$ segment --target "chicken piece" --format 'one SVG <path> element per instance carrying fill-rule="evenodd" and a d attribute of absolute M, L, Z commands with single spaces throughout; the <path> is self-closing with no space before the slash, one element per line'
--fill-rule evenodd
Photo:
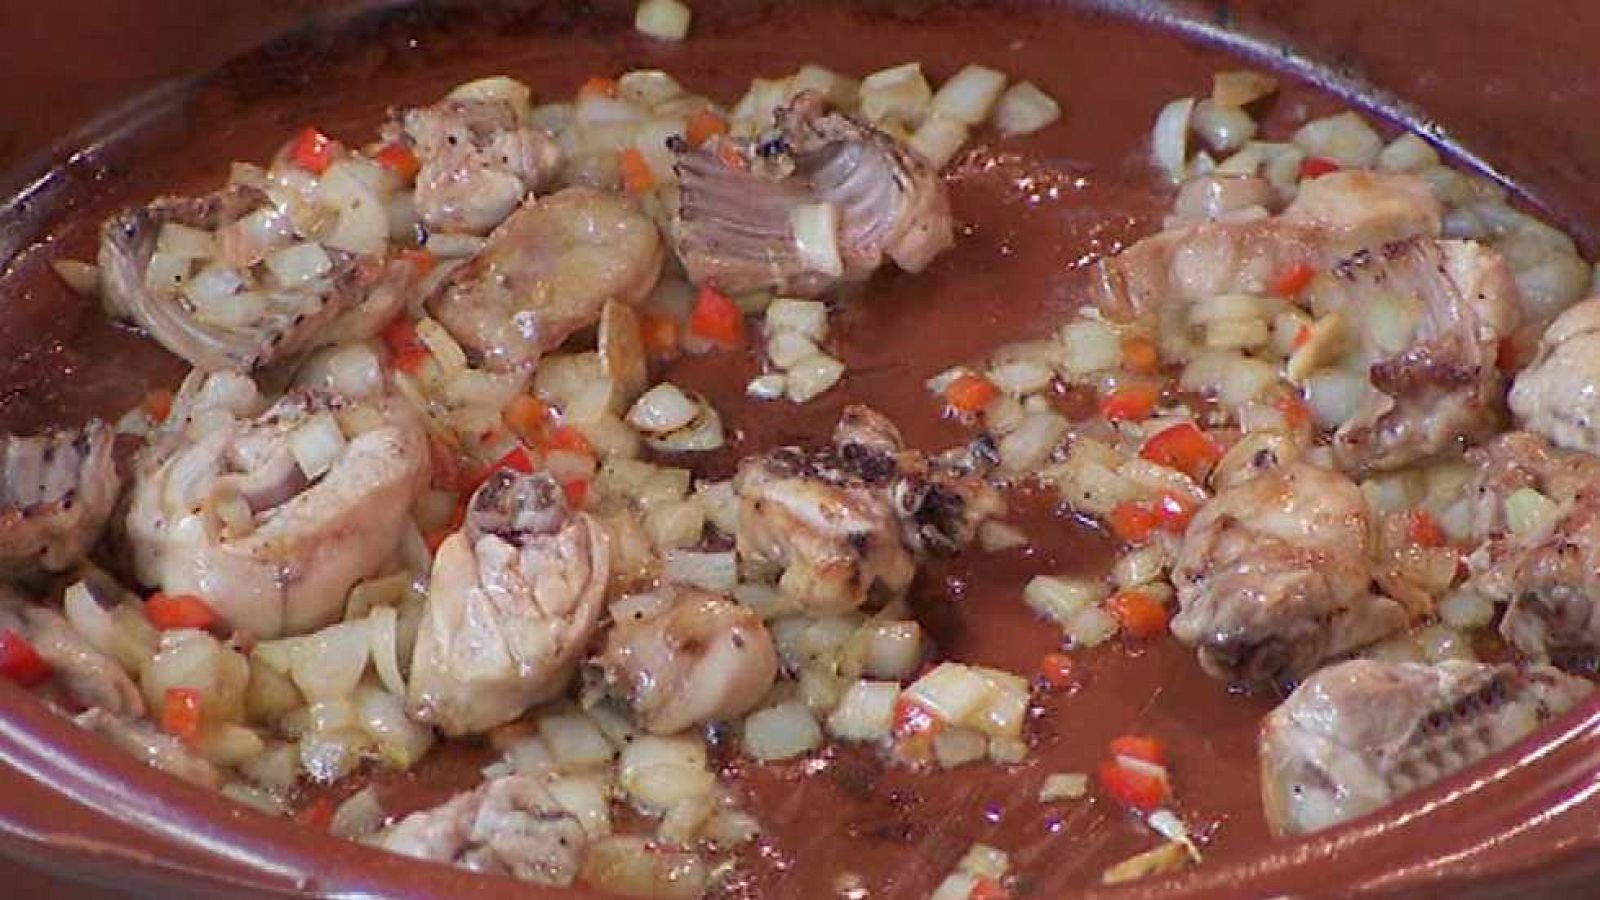
<path fill-rule="evenodd" d="M 1468 444 L 1485 438 L 1497 429 L 1504 381 L 1496 365 L 1500 340 L 1516 328 L 1520 306 L 1517 289 L 1505 261 L 1491 250 L 1470 242 L 1410 240 L 1355 254 L 1335 265 L 1334 274 L 1352 309 L 1360 309 L 1380 294 L 1418 299 L 1422 312 L 1413 338 L 1399 353 L 1375 361 L 1370 368 L 1370 389 L 1353 416 L 1337 429 L 1333 439 L 1334 456 L 1341 468 L 1355 473 L 1399 468 L 1443 453 L 1458 453 Z"/>
<path fill-rule="evenodd" d="M 136 717 L 145 714 L 145 704 L 139 689 L 119 665 L 93 646 L 73 628 L 59 612 L 9 592 L 0 592 L 0 630 L 13 630 L 29 644 L 50 667 L 54 680 L 75 701 L 85 707 L 102 709 L 113 715 Z"/>
<path fill-rule="evenodd" d="M 561 163 L 560 146 L 549 136 L 529 123 L 519 106 L 506 99 L 482 99 L 450 97 L 432 105 L 403 111 L 383 131 L 387 140 L 408 142 L 422 166 L 416 176 L 415 201 L 419 218 L 430 231 L 483 234 L 497 226 L 518 207 L 529 194 L 548 186 Z"/>
<path fill-rule="evenodd" d="M 1004 510 L 997 494 L 980 480 L 941 470 L 918 452 L 904 450 L 900 435 L 883 415 L 855 405 L 844 411 L 831 447 L 811 453 L 789 446 L 743 461 L 733 484 L 740 501 L 737 546 L 743 560 L 783 570 L 778 589 L 814 613 L 851 611 L 867 602 L 875 590 L 892 597 L 904 593 L 914 574 L 917 553 L 948 555 L 972 539 L 981 521 Z"/>
<path fill-rule="evenodd" d="M 672 734 L 702 723 L 732 720 L 754 708 L 771 688 L 779 666 L 772 639 L 760 618 L 750 609 L 718 595 L 686 587 L 669 588 L 655 604 L 637 604 L 635 614 L 615 621 L 597 661 L 611 690 L 629 703 L 640 726 L 651 733 Z"/>
<path fill-rule="evenodd" d="M 432 315 L 472 354 L 487 367 L 499 371 L 530 368 L 573 333 L 596 324 L 607 301 L 636 305 L 657 284 L 664 253 L 656 226 L 630 199 L 611 193 L 576 186 L 525 204 L 491 234 L 481 253 L 452 274 L 448 283 L 427 302 Z"/>
<path fill-rule="evenodd" d="M 1545 667 L 1525 669 L 1452 660 L 1437 664 L 1352 660 L 1321 670 L 1300 686 L 1264 720 L 1260 738 L 1261 784 L 1268 823 L 1276 833 L 1291 835 L 1315 831 L 1361 816 L 1514 744 L 1552 718 L 1573 707 L 1593 689 L 1588 682 Z"/>
<path fill-rule="evenodd" d="M 111 427 L 96 419 L 79 429 L 65 429 L 29 437 L 5 436 L 0 475 L 0 575 L 13 576 L 64 572 L 83 559 L 98 540 L 119 493 L 120 481 L 112 455 L 114 436 Z"/>
<path fill-rule="evenodd" d="M 1576 304 L 1557 317 L 1545 331 L 1534 360 L 1517 375 L 1509 396 L 1510 408 L 1524 428 L 1542 434 L 1559 446 L 1592 454 L 1600 454 L 1600 296 Z"/>
<path fill-rule="evenodd" d="M 196 755 L 178 738 L 159 730 L 144 720 L 116 715 L 99 708 L 92 708 L 74 717 L 75 724 L 106 739 L 123 751 L 152 767 L 202 787 L 217 789 L 222 783 L 221 773 L 210 763 Z"/>
<path fill-rule="evenodd" d="M 293 283 L 280 283 L 272 267 L 264 263 L 270 253 L 299 241 L 291 209 L 277 206 L 264 190 L 239 183 L 200 198 L 165 197 L 113 216 L 103 226 L 99 254 L 104 303 L 110 316 L 139 325 L 167 349 L 203 371 L 251 371 L 326 343 L 372 336 L 395 315 L 421 274 L 414 263 L 400 258 L 380 261 L 324 247 L 326 270 Z M 191 258 L 192 250 L 162 250 L 164 227 L 169 224 L 208 233 L 212 251 L 207 257 Z M 202 282 L 212 287 L 204 294 L 195 287 Z"/>
<path fill-rule="evenodd" d="M 918 273 L 953 243 L 953 221 L 946 189 L 936 170 L 884 132 L 837 112 L 828 111 L 821 96 L 806 90 L 776 113 L 776 130 L 751 142 L 718 135 L 699 148 L 679 153 L 676 168 L 681 182 L 672 231 L 675 248 L 692 282 L 735 294 L 768 289 L 787 296 L 815 297 L 839 283 L 864 281 L 889 258 L 903 271 Z M 839 270 L 825 271 L 806 258 L 790 219 L 796 208 L 827 203 L 836 211 Z"/>
<path fill-rule="evenodd" d="M 376 573 L 391 560 L 410 521 L 409 509 L 428 481 L 429 459 L 425 429 L 403 401 L 389 396 L 359 403 L 326 391 L 296 388 L 262 413 L 261 400 L 249 378 L 233 374 L 195 375 L 184 384 L 167 425 L 136 461 L 136 479 L 125 524 L 139 580 L 168 593 L 201 595 L 233 627 L 263 639 L 315 630 L 337 619 L 351 585 Z"/>
<path fill-rule="evenodd" d="M 1489 599 L 1509 604 L 1499 626 L 1502 634 L 1523 656 L 1539 662 L 1552 661 L 1563 667 L 1592 670 L 1600 660 L 1600 459 L 1550 446 L 1542 437 L 1514 431 L 1473 452 L 1469 457 L 1480 469 L 1474 485 L 1474 532 L 1485 540 L 1468 558 L 1472 587 Z M 1506 509 L 1516 501 L 1540 508 L 1542 513 L 1529 522 L 1513 521 Z M 1529 492 L 1525 498 L 1511 499 L 1520 492 Z"/>
<path fill-rule="evenodd" d="M 602 526 L 585 513 L 569 511 L 560 485 L 547 474 L 520 475 L 503 469 L 493 474 L 471 499 L 463 529 L 445 540 L 435 556 L 426 605 L 413 652 L 409 699 L 413 714 L 453 736 L 481 732 L 508 722 L 565 689 L 596 628 L 609 577 L 610 545 Z"/>
<path fill-rule="evenodd" d="M 1444 210 L 1429 183 L 1414 176 L 1355 169 L 1335 172 L 1302 182 L 1295 198 L 1284 211 L 1281 221 L 1324 225 L 1337 232 L 1337 243 L 1345 250 L 1351 252 L 1417 237 L 1439 237 Z"/>
<path fill-rule="evenodd" d="M 497 777 L 432 809 L 412 813 L 377 836 L 374 843 L 390 852 L 425 860 L 447 863 L 478 872 L 500 874 L 543 885 L 568 886 L 576 879 L 587 837 L 577 817 L 561 806 L 537 778 L 520 775 Z"/>
<path fill-rule="evenodd" d="M 1178 640 L 1198 648 L 1201 665 L 1211 675 L 1244 685 L 1271 685 L 1305 676 L 1322 663 L 1392 633 L 1406 624 L 1406 615 L 1397 602 L 1370 592 L 1369 515 L 1359 488 L 1343 475 L 1298 462 L 1271 469 L 1221 492 L 1203 506 L 1186 531 L 1172 574 L 1180 611 L 1170 625 Z"/>

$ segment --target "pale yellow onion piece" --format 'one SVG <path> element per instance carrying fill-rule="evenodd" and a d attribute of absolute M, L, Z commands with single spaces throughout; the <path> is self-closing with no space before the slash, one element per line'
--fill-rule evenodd
<path fill-rule="evenodd" d="M 1000 98 L 994 112 L 994 121 L 1001 133 L 1008 136 L 1028 134 L 1038 131 L 1058 120 L 1061 116 L 1061 108 L 1058 102 L 1032 83 L 1026 81 L 1012 86 Z"/>
<path fill-rule="evenodd" d="M 638 31 L 656 39 L 670 41 L 681 41 L 686 38 L 691 24 L 692 12 L 688 6 L 678 0 L 644 0 L 637 8 L 634 23 Z"/>
<path fill-rule="evenodd" d="M 1195 98 L 1181 98 L 1168 103 L 1158 114 L 1152 133 L 1151 141 L 1152 155 L 1158 168 L 1174 181 L 1179 180 L 1183 174 L 1187 157 L 1187 140 L 1191 118 L 1195 105 Z"/>
<path fill-rule="evenodd" d="M 376 673 L 387 691 L 398 697 L 406 696 L 406 684 L 400 670 L 397 637 L 398 612 L 393 605 L 381 605 L 372 609 L 368 616 L 369 624 L 370 647 Z"/>
<path fill-rule="evenodd" d="M 838 233 L 839 211 L 833 204 L 827 203 L 797 205 L 790 213 L 790 227 L 798 255 L 809 270 L 831 276 L 841 276 L 844 270 L 838 247 Z"/>

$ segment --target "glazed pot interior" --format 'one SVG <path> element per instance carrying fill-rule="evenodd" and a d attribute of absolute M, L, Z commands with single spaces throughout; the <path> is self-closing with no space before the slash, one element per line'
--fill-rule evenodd
<path fill-rule="evenodd" d="M 77 415 L 111 415 L 182 369 L 135 337 L 103 327 L 95 311 L 43 288 L 39 238 L 80 254 L 92 245 L 94 224 L 118 204 L 207 181 L 228 158 L 256 158 L 301 123 L 365 134 L 388 106 L 424 100 L 456 80 L 504 69 L 558 94 L 589 72 L 660 66 L 726 96 L 753 76 L 815 61 L 860 73 L 909 57 L 943 68 L 984 58 L 1034 76 L 1067 102 L 1070 135 L 1025 146 L 1059 173 L 1082 173 L 1078 205 L 1031 213 L 1018 180 L 1040 174 L 1025 167 L 956 175 L 956 193 L 976 232 L 957 260 L 923 281 L 898 286 L 846 320 L 857 369 L 893 373 L 906 346 L 946 359 L 969 359 L 1068 308 L 1068 290 L 1036 290 L 1016 301 L 1017 285 L 1047 283 L 1075 253 L 1109 252 L 1158 225 L 1163 201 L 1126 162 L 1147 129 L 1154 99 L 1195 91 L 1211 70 L 1245 59 L 1293 79 L 1295 101 L 1325 109 L 1335 97 L 1424 132 L 1513 186 L 1593 250 L 1600 216 L 1600 159 L 1583 151 L 1600 137 L 1593 110 L 1600 69 L 1569 17 L 1600 27 L 1600 14 L 1551 2 L 1504 8 L 1462 3 L 1453 13 L 1368 0 L 1298 3 L 698 3 L 695 54 L 645 44 L 629 34 L 630 3 L 382 6 L 296 2 L 225 5 L 173 0 L 154 12 L 108 1 L 28 13 L 12 35 L 16 89 L 0 97 L 0 115 L 18 124 L 0 148 L 0 183 L 13 198 L 1 211 L 0 255 L 10 260 L 0 347 L 0 426 L 23 430 Z M 1196 807 L 1218 809 L 1219 854 L 1189 875 L 1124 889 L 1122 896 L 1205 897 L 1367 891 L 1435 896 L 1569 889 L 1594 865 L 1600 810 L 1584 801 L 1599 783 L 1600 714 L 1591 703 L 1532 741 L 1361 822 L 1306 841 L 1271 841 L 1258 820 L 1233 812 L 1254 799 L 1253 725 L 1264 705 L 1233 699 L 1199 676 L 1188 653 L 1173 645 L 1100 667 L 1105 696 L 1071 714 L 1113 718 L 1163 694 L 1191 757 L 1210 761 L 1193 779 Z M 14 802 L 0 814 L 0 851 L 94 881 L 205 894 L 296 891 L 393 896 L 529 896 L 529 889 L 350 846 L 229 805 L 123 758 L 9 686 L 0 684 L 0 773 Z M 989 636 L 936 615 L 930 625 L 947 648 L 981 657 L 1012 641 L 1045 643 L 1002 615 Z M 766 443 L 826 433 L 837 404 L 772 421 L 733 422 Z M 862 398 L 897 408 L 915 405 L 925 371 L 863 381 Z M 978 789 L 979 775 L 921 785 L 927 817 L 972 815 L 952 798 Z M 1073 566 L 1106 552 L 1092 541 L 1066 538 L 1033 566 Z M 1067 870 L 1110 851 L 1087 840 L 1083 846 L 1037 848 Z M 906 428 L 911 444 L 941 447 L 953 439 L 933 418 Z M 1032 568 L 971 589 L 971 604 L 1018 589 Z M 962 847 L 937 836 L 913 841 L 936 870 Z M 1019 269 L 982 278 L 998 245 L 1018 246 Z M 835 798 L 818 788 L 805 796 L 821 829 Z M 417 775 L 455 785 L 473 766 Z M 941 310 L 916 318 L 923 295 L 937 291 Z M 734 398 L 750 373 L 717 375 Z M 1049 738 L 1071 760 L 1071 725 Z M 1085 823 L 1082 834 L 1115 844 L 1109 830 Z M 776 782 L 758 788 L 771 798 L 790 790 Z"/>

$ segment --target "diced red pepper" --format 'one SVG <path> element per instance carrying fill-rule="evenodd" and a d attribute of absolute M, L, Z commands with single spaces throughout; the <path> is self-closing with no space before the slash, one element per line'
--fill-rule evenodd
<path fill-rule="evenodd" d="M 602 76 L 591 76 L 581 85 L 577 92 L 580 99 L 587 96 L 592 96 L 612 98 L 616 97 L 618 93 L 618 82 L 614 79 Z"/>
<path fill-rule="evenodd" d="M 1168 630 L 1169 614 L 1164 604 L 1153 596 L 1135 587 L 1118 592 L 1105 600 L 1105 608 L 1118 622 L 1125 634 L 1136 639 L 1146 639 L 1158 636 Z"/>
<path fill-rule="evenodd" d="M 1316 273 L 1315 268 L 1307 262 L 1300 261 L 1293 264 L 1273 278 L 1269 286 L 1270 293 L 1274 296 L 1289 299 L 1295 298 L 1310 284 Z"/>
<path fill-rule="evenodd" d="M 1147 418 L 1154 412 L 1159 400 L 1159 393 L 1154 387 L 1135 385 L 1117 389 L 1101 400 L 1100 408 L 1101 416 L 1110 421 L 1140 421 Z"/>
<path fill-rule="evenodd" d="M 519 394 L 508 405 L 503 414 L 503 420 L 508 428 L 525 443 L 536 445 L 541 444 L 545 438 L 545 432 L 550 416 L 550 409 L 542 400 L 530 394 Z"/>
<path fill-rule="evenodd" d="M 289 159 L 295 165 L 314 174 L 321 175 L 329 168 L 336 158 L 339 148 L 338 143 L 313 127 L 305 127 L 295 138 L 289 150 Z"/>
<path fill-rule="evenodd" d="M 733 301 L 725 295 L 709 287 L 701 288 L 688 323 L 688 330 L 697 337 L 724 347 L 733 348 L 742 346 L 745 341 L 745 323 L 743 313 Z"/>
<path fill-rule="evenodd" d="M 336 808 L 330 797 L 320 796 L 307 806 L 301 809 L 295 816 L 296 821 L 303 826 L 321 831 L 325 831 L 330 827 Z"/>
<path fill-rule="evenodd" d="M 200 692 L 194 688 L 173 687 L 165 690 L 161 714 L 161 726 L 163 730 L 187 742 L 192 742 L 198 738 L 201 724 L 202 703 Z"/>
<path fill-rule="evenodd" d="M 1158 740 L 1152 737 L 1137 735 L 1124 735 L 1110 741 L 1109 749 L 1113 756 L 1128 757 L 1159 765 L 1166 765 L 1166 756 L 1164 748 Z"/>
<path fill-rule="evenodd" d="M 1182 471 L 1198 481 L 1203 479 L 1210 468 L 1221 458 L 1222 449 L 1192 422 L 1183 422 L 1167 428 L 1147 440 L 1140 452 L 1144 459 Z"/>
<path fill-rule="evenodd" d="M 373 159 L 382 166 L 394 172 L 406 183 L 413 181 L 420 170 L 421 164 L 414 152 L 406 143 L 395 142 L 384 145 L 374 153 Z"/>
<path fill-rule="evenodd" d="M 38 653 L 31 643 L 13 628 L 0 629 L 0 674 L 22 687 L 32 687 L 49 678 L 53 669 Z"/>
<path fill-rule="evenodd" d="M 408 248 L 399 250 L 396 254 L 398 258 L 411 264 L 419 276 L 425 276 L 434 270 L 437 264 L 437 257 L 432 253 L 422 248 Z"/>
<path fill-rule="evenodd" d="M 1143 813 L 1149 813 L 1160 807 L 1169 798 L 1170 788 L 1163 769 L 1159 772 L 1147 771 L 1141 767 L 1123 765 L 1116 760 L 1102 762 L 1098 771 L 1100 782 L 1108 794 L 1120 804 Z"/>
<path fill-rule="evenodd" d="M 382 332 L 382 337 L 393 355 L 396 368 L 403 372 L 416 373 L 431 355 L 418 335 L 414 321 L 402 314 L 394 319 Z"/>
<path fill-rule="evenodd" d="M 1160 526 L 1160 520 L 1154 510 L 1145 504 L 1132 501 L 1125 501 L 1117 505 L 1112 511 L 1109 524 L 1114 535 L 1124 542 L 1138 544 L 1148 541 L 1153 532 Z"/>
<path fill-rule="evenodd" d="M 896 700 L 893 712 L 893 732 L 896 737 L 902 739 L 935 734 L 942 728 L 942 722 L 937 715 L 909 698 L 902 696 Z"/>
<path fill-rule="evenodd" d="M 144 611 L 148 620 L 159 630 L 169 630 L 186 628 L 211 629 L 221 620 L 218 614 L 203 598 L 189 594 L 170 595 L 163 593 L 154 593 L 144 602 Z"/>
<path fill-rule="evenodd" d="M 999 395 L 999 389 L 984 376 L 971 373 L 963 373 L 952 380 L 946 387 L 944 394 L 947 404 L 958 413 L 967 414 L 976 414 L 989 406 Z"/>
<path fill-rule="evenodd" d="M 1412 544 L 1420 547 L 1429 548 L 1441 547 L 1448 543 L 1448 536 L 1434 517 L 1427 510 L 1417 509 L 1408 514 L 1407 529 L 1407 540 Z"/>
<path fill-rule="evenodd" d="M 1300 178 L 1305 179 L 1314 179 L 1340 170 L 1341 166 L 1337 161 L 1326 157 L 1316 156 L 1308 156 L 1302 162 L 1300 168 Z"/>
<path fill-rule="evenodd" d="M 968 900 L 1011 900 L 1011 894 L 1001 883 L 994 879 L 986 877 L 979 877 L 974 882 L 968 894 Z"/>
<path fill-rule="evenodd" d="M 571 452 L 594 458 L 597 454 L 592 444 L 580 431 L 570 426 L 560 426 L 551 431 L 544 444 L 548 450 Z"/>
<path fill-rule="evenodd" d="M 173 392 L 165 387 L 150 391 L 141 402 L 141 407 L 148 416 L 156 423 L 164 422 L 170 414 L 174 398 Z"/>
<path fill-rule="evenodd" d="M 569 507 L 575 509 L 582 508 L 589 493 L 590 483 L 588 479 L 579 478 L 563 483 L 562 487 Z"/>
<path fill-rule="evenodd" d="M 676 358 L 679 353 L 679 323 L 670 316 L 648 313 L 643 313 L 640 317 L 641 339 L 650 358 L 659 361 L 666 361 Z"/>
<path fill-rule="evenodd" d="M 509 451 L 496 462 L 493 468 L 510 470 L 525 474 L 532 473 L 537 467 L 532 456 L 525 447 L 517 446 Z"/>
<path fill-rule="evenodd" d="M 622 150 L 619 156 L 619 173 L 624 187 L 631 193 L 637 195 L 647 193 L 656 186 L 656 178 L 647 160 L 641 151 L 630 147 Z"/>
<path fill-rule="evenodd" d="M 1143 336 L 1130 336 L 1122 342 L 1123 365 L 1128 371 L 1140 374 L 1152 374 L 1158 371 L 1160 363 L 1158 346 L 1151 339 Z"/>
<path fill-rule="evenodd" d="M 687 121 L 685 138 L 690 146 L 698 148 L 713 136 L 726 133 L 729 129 L 728 122 L 710 109 L 701 109 L 692 114 Z"/>
<path fill-rule="evenodd" d="M 1186 529 L 1197 511 L 1197 506 L 1188 498 L 1182 495 L 1170 492 L 1161 494 L 1157 499 L 1152 508 L 1161 529 L 1175 533 L 1181 533 Z"/>
<path fill-rule="evenodd" d="M 1041 661 L 1040 674 L 1046 684 L 1055 689 L 1070 687 L 1077 679 L 1077 664 L 1070 655 L 1058 652 L 1046 653 Z"/>

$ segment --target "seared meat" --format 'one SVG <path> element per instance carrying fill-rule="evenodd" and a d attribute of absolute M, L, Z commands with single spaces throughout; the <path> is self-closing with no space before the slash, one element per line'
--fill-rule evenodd
<path fill-rule="evenodd" d="M 1177 639 L 1198 648 L 1200 663 L 1210 674 L 1236 683 L 1266 685 L 1303 677 L 1324 662 L 1391 633 L 1407 623 L 1400 605 L 1370 591 L 1369 515 L 1358 487 L 1342 475 L 1301 463 L 1289 463 L 1222 491 L 1201 508 L 1186 532 L 1172 572 L 1180 611 L 1170 625 Z"/>
<path fill-rule="evenodd" d="M 733 484 L 740 499 L 738 550 L 743 559 L 783 570 L 778 589 L 813 612 L 842 612 L 862 606 L 876 590 L 893 597 L 905 591 L 914 574 L 916 553 L 948 554 L 970 540 L 982 520 L 1001 511 L 999 496 L 979 480 L 939 471 L 920 453 L 904 450 L 900 435 L 884 417 L 865 407 L 846 408 L 830 448 L 810 453 L 790 446 L 744 461 Z"/>
<path fill-rule="evenodd" d="M 158 729 L 145 720 L 117 715 L 100 708 L 90 708 L 73 719 L 78 726 L 100 735 L 122 750 L 150 766 L 202 787 L 217 789 L 222 783 L 221 773 L 210 763 L 196 755 L 179 739 Z"/>
<path fill-rule="evenodd" d="M 609 544 L 602 527 L 586 514 L 568 511 L 560 485 L 544 473 L 524 476 L 500 469 L 472 496 L 463 530 L 446 539 L 435 556 L 426 606 L 413 653 L 409 700 L 414 714 L 452 736 L 480 732 L 512 720 L 537 703 L 551 698 L 565 688 L 595 629 L 609 576 Z"/>
<path fill-rule="evenodd" d="M 1502 635 L 1525 656 L 1536 661 L 1555 661 L 1558 665 L 1592 669 L 1600 658 L 1600 460 L 1585 454 L 1554 448 L 1534 434 L 1511 432 L 1470 455 L 1480 469 L 1475 485 L 1475 529 L 1485 540 L 1469 558 L 1473 587 L 1488 598 L 1509 604 L 1500 625 Z M 1545 511 L 1532 522 L 1512 522 L 1507 513 L 1508 501 L 1519 491 L 1537 491 L 1532 500 Z"/>
<path fill-rule="evenodd" d="M 889 258 L 905 271 L 918 273 L 953 242 L 953 224 L 947 192 L 936 170 L 885 133 L 842 114 L 827 111 L 820 95 L 804 91 L 776 114 L 776 130 L 748 143 L 720 135 L 677 159 L 680 189 L 673 230 L 674 247 L 691 280 L 732 294 L 767 289 L 789 296 L 816 296 L 838 283 L 864 281 Z M 791 215 L 798 207 L 827 203 L 836 211 L 839 271 L 822 271 L 807 262 L 792 227 Z"/>
<path fill-rule="evenodd" d="M 577 817 L 563 808 L 537 778 L 515 775 L 496 778 L 437 807 L 411 814 L 376 837 L 376 844 L 391 852 L 426 860 L 449 863 L 478 872 L 501 874 L 542 885 L 570 886 L 577 876 L 586 836 Z"/>
<path fill-rule="evenodd" d="M 120 482 L 112 456 L 114 436 L 110 427 L 97 419 L 76 430 L 61 430 L 31 437 L 5 436 L 0 476 L 0 574 L 11 576 L 65 571 L 82 559 L 97 541 L 116 500 Z"/>
<path fill-rule="evenodd" d="M 1414 338 L 1400 353 L 1375 362 L 1370 368 L 1370 390 L 1355 414 L 1337 430 L 1332 443 L 1339 466 L 1353 472 L 1398 468 L 1441 453 L 1456 452 L 1496 430 L 1503 382 L 1496 363 L 1500 339 L 1512 333 L 1518 320 L 1519 296 L 1506 263 L 1497 253 L 1470 242 L 1410 240 L 1355 254 L 1334 267 L 1335 279 L 1349 295 L 1352 310 L 1380 292 L 1419 299 L 1422 312 Z"/>
<path fill-rule="evenodd" d="M 1560 446 L 1593 454 L 1600 453 L 1600 298 L 1593 298 L 1574 305 L 1556 318 L 1545 331 L 1535 358 L 1516 378 L 1509 396 L 1510 407 L 1523 427 L 1544 435 Z"/>
<path fill-rule="evenodd" d="M 1353 252 L 1415 237 L 1436 237 L 1441 233 L 1442 208 L 1429 183 L 1413 176 L 1360 170 L 1346 170 L 1328 174 L 1302 183 L 1294 200 L 1284 211 L 1282 221 L 1324 225 L 1334 230 L 1338 252 Z"/>
<path fill-rule="evenodd" d="M 50 667 L 55 681 L 80 705 L 104 710 L 112 715 L 137 717 L 145 713 L 145 703 L 137 687 L 120 666 L 85 640 L 56 610 L 5 592 L 0 597 L 0 630 L 10 629 L 26 640 Z"/>
<path fill-rule="evenodd" d="M 500 224 L 529 194 L 548 185 L 561 162 L 559 147 L 551 137 L 524 121 L 523 113 L 509 100 L 448 98 L 430 106 L 406 110 L 383 130 L 388 139 L 408 141 L 421 164 L 416 180 L 415 199 L 418 216 L 428 229 L 442 232 L 484 234 Z"/>
<path fill-rule="evenodd" d="M 1517 742 L 1550 719 L 1575 705 L 1592 690 L 1590 683 L 1541 666 L 1525 670 L 1453 660 L 1435 665 L 1354 660 L 1321 670 L 1303 684 L 1265 720 L 1260 739 L 1263 798 L 1269 823 L 1280 835 L 1312 832 L 1360 816 Z"/>
<path fill-rule="evenodd" d="M 631 200 L 616 194 L 576 186 L 526 204 L 492 232 L 483 251 L 453 274 L 449 282 L 427 302 L 430 311 L 468 351 L 488 367 L 501 371 L 532 367 L 544 353 L 560 345 L 575 332 L 597 323 L 606 301 L 636 304 L 653 289 L 659 276 L 664 253 L 656 226 Z"/>
<path fill-rule="evenodd" d="M 670 588 L 652 604 L 634 603 L 635 614 L 615 621 L 597 661 L 611 690 L 629 703 L 640 726 L 653 733 L 672 734 L 697 724 L 734 719 L 752 709 L 771 688 L 779 664 L 772 640 L 760 618 L 751 609 L 717 595 L 690 588 Z"/>
<path fill-rule="evenodd" d="M 144 583 L 170 593 L 201 595 L 233 626 L 263 639 L 316 629 L 336 619 L 354 582 L 372 575 L 390 560 L 409 521 L 409 508 L 426 484 L 430 464 L 423 426 L 402 402 L 391 397 L 360 404 L 324 390 L 294 389 L 263 413 L 254 385 L 241 375 L 194 373 L 181 390 L 166 428 L 138 459 L 136 481 L 126 522 L 137 574 Z"/>
<path fill-rule="evenodd" d="M 205 371 L 249 371 L 331 341 L 371 336 L 393 317 L 419 275 L 413 263 L 398 259 L 378 262 L 324 247 L 326 270 L 302 283 L 280 284 L 262 262 L 270 251 L 294 244 L 296 236 L 291 213 L 274 205 L 266 192 L 252 186 L 233 185 L 199 198 L 166 197 L 108 219 L 102 230 L 99 258 L 107 314 L 139 325 L 171 352 Z M 210 233 L 217 256 L 197 274 L 187 256 L 169 256 L 157 267 L 163 228 L 168 223 Z M 232 284 L 233 292 L 220 301 L 198 302 L 189 293 L 193 283 L 203 278 Z M 154 276 L 156 270 L 178 274 L 184 283 L 159 283 Z"/>

